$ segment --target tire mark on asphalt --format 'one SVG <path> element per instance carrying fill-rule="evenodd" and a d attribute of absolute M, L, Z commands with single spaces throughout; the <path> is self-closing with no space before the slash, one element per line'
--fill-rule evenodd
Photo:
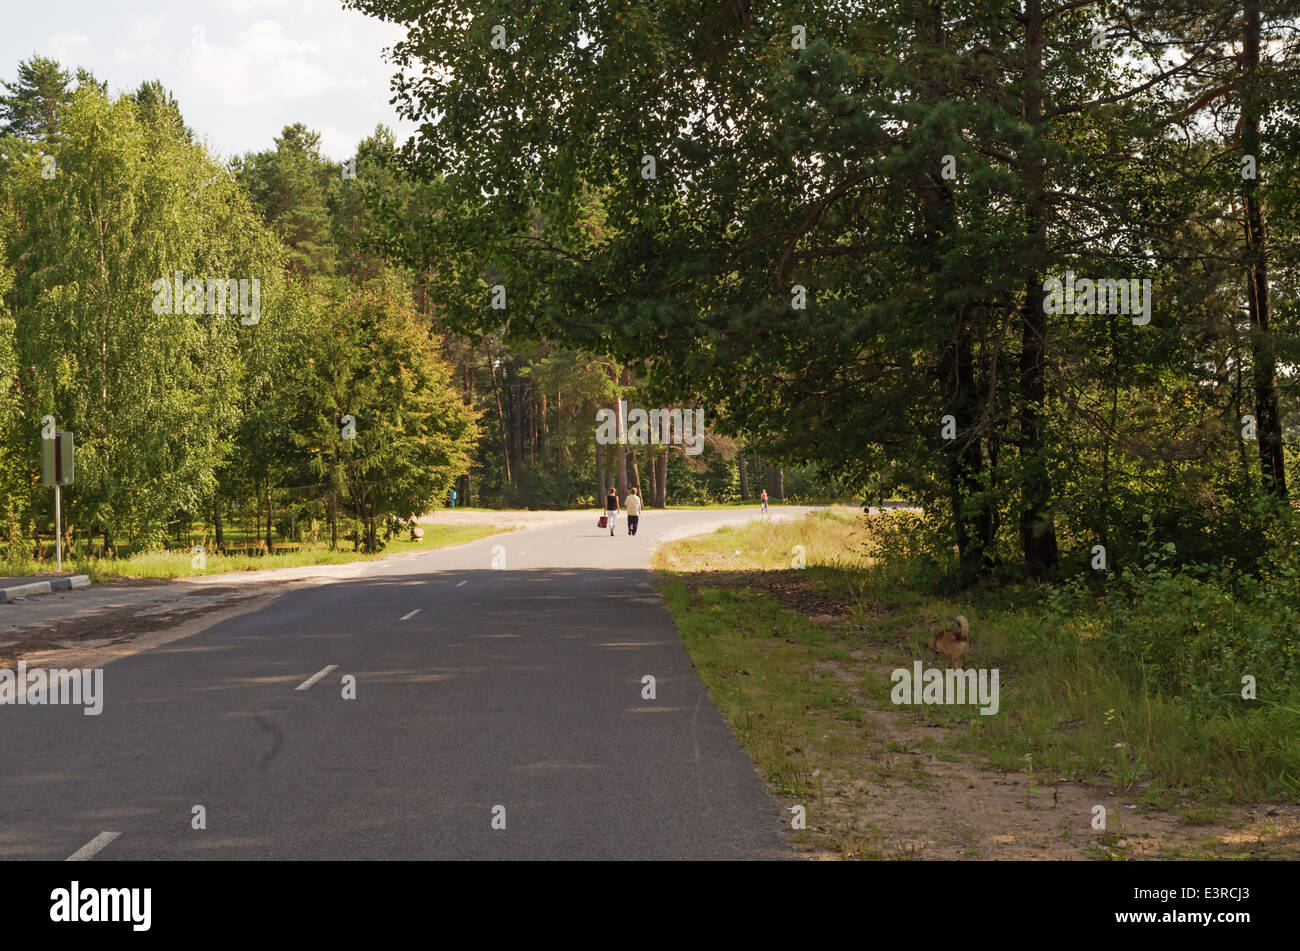
<path fill-rule="evenodd" d="M 264 772 L 269 764 L 279 753 L 283 745 L 283 734 L 279 727 L 262 716 L 254 714 L 254 719 L 258 726 L 265 732 L 269 733 L 272 738 L 272 744 L 270 750 L 260 758 L 258 765 L 259 772 Z"/>

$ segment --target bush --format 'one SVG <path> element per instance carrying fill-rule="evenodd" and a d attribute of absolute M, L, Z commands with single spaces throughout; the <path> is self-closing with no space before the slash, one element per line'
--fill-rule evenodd
<path fill-rule="evenodd" d="M 865 538 L 860 547 L 861 554 L 872 560 L 872 570 L 889 586 L 903 586 L 925 591 L 945 589 L 951 585 L 957 566 L 956 548 L 940 526 L 940 521 L 915 511 L 889 510 L 863 520 Z"/>
<path fill-rule="evenodd" d="M 1149 520 L 1147 535 L 1139 547 L 1140 561 L 1113 569 L 1097 592 L 1086 574 L 1048 592 L 1045 598 L 1058 631 L 1098 642 L 1121 672 L 1170 696 L 1187 697 L 1203 704 L 1241 703 L 1242 678 L 1250 674 L 1258 679 L 1261 699 L 1277 694 L 1300 675 L 1297 597 L 1300 593 L 1300 562 L 1292 548 L 1283 548 L 1255 574 L 1242 570 L 1229 561 L 1218 565 L 1180 564 L 1174 542 L 1157 542 Z"/>

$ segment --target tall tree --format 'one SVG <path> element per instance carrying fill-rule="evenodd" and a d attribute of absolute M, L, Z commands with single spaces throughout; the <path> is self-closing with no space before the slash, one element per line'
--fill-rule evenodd
<path fill-rule="evenodd" d="M 275 140 L 276 149 L 247 155 L 234 163 L 235 174 L 248 190 L 267 224 L 282 235 L 289 252 L 287 271 L 296 280 L 333 272 L 335 258 L 328 201 L 335 178 L 342 176 L 339 167 L 325 160 L 320 153 L 320 135 L 299 122 L 287 126 Z"/>
<path fill-rule="evenodd" d="M 31 155 L 5 183 L 14 213 L 12 251 L 18 274 L 10 298 L 21 348 L 18 383 L 30 400 L 21 425 L 23 439 L 36 446 L 41 415 L 53 415 L 59 426 L 77 434 L 78 482 L 64 503 L 70 520 L 103 533 L 108 545 L 125 532 L 143 544 L 159 544 L 164 523 L 177 511 L 203 513 L 233 425 L 239 381 L 238 340 L 256 322 L 258 298 L 273 298 L 278 250 L 236 185 L 201 147 L 186 142 L 171 128 L 145 124 L 132 97 L 105 98 L 96 87 L 82 87 L 60 115 L 56 175 L 46 176 L 38 155 Z M 229 280 L 237 281 L 234 295 L 208 293 Z"/>
<path fill-rule="evenodd" d="M 0 133 L 27 139 L 52 142 L 57 132 L 60 112 L 71 100 L 73 77 L 54 60 L 38 55 L 19 63 L 15 82 L 0 82 L 7 93 L 0 97 Z"/>

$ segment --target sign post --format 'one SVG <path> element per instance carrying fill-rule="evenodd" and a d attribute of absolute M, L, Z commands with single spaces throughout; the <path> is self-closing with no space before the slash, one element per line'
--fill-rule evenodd
<path fill-rule="evenodd" d="M 53 486 L 55 491 L 56 539 L 56 557 L 58 570 L 62 571 L 61 498 L 61 486 L 74 484 L 74 442 L 72 433 L 52 431 L 53 421 L 51 417 L 45 417 L 50 425 L 43 431 L 42 448 L 42 462 L 43 484 Z"/>

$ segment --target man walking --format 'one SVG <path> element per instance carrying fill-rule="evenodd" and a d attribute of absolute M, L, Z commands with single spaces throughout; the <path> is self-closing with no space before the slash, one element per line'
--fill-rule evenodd
<path fill-rule="evenodd" d="M 632 487 L 625 501 L 625 505 L 629 536 L 635 536 L 637 532 L 642 501 L 637 487 Z"/>

